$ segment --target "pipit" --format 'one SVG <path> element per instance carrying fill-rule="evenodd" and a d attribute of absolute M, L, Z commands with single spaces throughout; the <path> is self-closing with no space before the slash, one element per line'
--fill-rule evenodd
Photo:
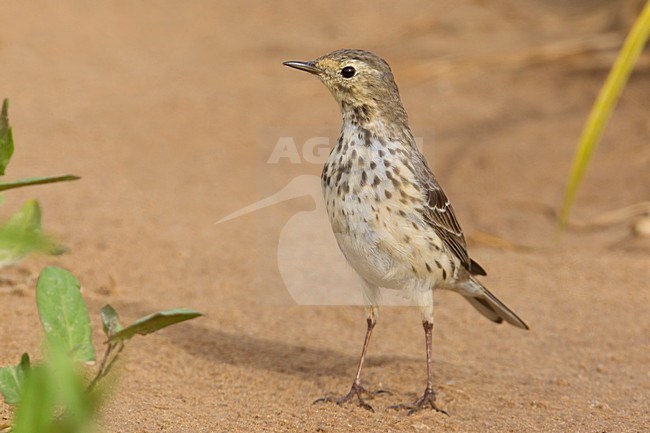
<path fill-rule="evenodd" d="M 476 275 L 486 275 L 484 269 L 469 257 L 464 236 L 450 203 L 416 144 L 407 119 L 392 72 L 387 62 L 371 52 L 345 49 L 332 52 L 312 61 L 286 61 L 284 65 L 311 73 L 319 78 L 330 91 L 339 105 L 343 118 L 341 133 L 323 168 L 321 182 L 329 218 L 339 247 L 349 263 L 361 278 L 367 315 L 367 329 L 356 374 L 350 392 L 339 398 L 324 398 L 316 401 L 333 401 L 339 404 L 355 399 L 361 407 L 373 410 L 363 397 L 377 395 L 361 386 L 361 370 L 373 329 L 376 323 L 380 301 L 380 288 L 400 290 L 421 309 L 426 346 L 427 366 L 427 383 L 423 395 L 414 402 L 392 407 L 409 410 L 409 415 L 428 406 L 440 412 L 447 413 L 436 405 L 432 376 L 432 342 L 434 290 L 445 289 L 459 293 L 484 316 L 496 323 L 507 322 L 519 328 L 528 329 L 525 323 L 476 279 Z"/>

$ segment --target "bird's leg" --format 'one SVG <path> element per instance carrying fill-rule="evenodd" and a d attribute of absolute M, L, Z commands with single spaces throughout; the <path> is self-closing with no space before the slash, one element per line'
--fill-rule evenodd
<path fill-rule="evenodd" d="M 374 309 L 371 309 L 367 319 L 367 329 L 361 354 L 355 378 L 349 392 L 345 395 L 339 398 L 329 397 L 324 397 L 317 400 L 313 403 L 324 402 L 334 402 L 340 405 L 351 400 L 356 396 L 359 406 L 371 411 L 374 412 L 374 408 L 364 401 L 363 396 L 364 394 L 371 398 L 382 393 L 386 393 L 388 392 L 383 390 L 373 391 L 369 391 L 362 386 L 360 380 L 361 370 L 364 362 L 367 349 L 372 333 L 372 331 L 376 323 L 376 318 L 374 313 Z"/>
<path fill-rule="evenodd" d="M 433 323 L 427 320 L 423 320 L 423 326 L 425 333 L 427 360 L 427 384 L 423 395 L 411 404 L 402 404 L 389 407 L 392 409 L 408 409 L 408 415 L 411 415 L 424 408 L 429 406 L 433 409 L 446 415 L 449 415 L 446 411 L 438 407 L 435 401 L 435 393 L 433 390 L 432 363 L 432 335 Z"/>

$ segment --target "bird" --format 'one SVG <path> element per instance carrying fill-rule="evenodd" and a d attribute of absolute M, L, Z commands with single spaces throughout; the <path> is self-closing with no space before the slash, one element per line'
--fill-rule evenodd
<path fill-rule="evenodd" d="M 340 405 L 355 400 L 359 406 L 374 412 L 373 407 L 364 400 L 384 391 L 368 391 L 361 383 L 361 372 L 373 330 L 377 322 L 381 300 L 381 288 L 397 290 L 419 307 L 424 331 L 427 363 L 427 381 L 423 394 L 413 402 L 390 406 L 394 409 L 407 409 L 409 415 L 428 407 L 444 414 L 448 413 L 437 405 L 433 381 L 432 347 L 434 291 L 449 290 L 459 293 L 484 316 L 495 323 L 506 322 L 518 328 L 530 329 L 518 316 L 479 282 L 477 277 L 486 275 L 486 271 L 469 256 L 465 238 L 452 206 L 416 143 L 390 66 L 384 59 L 369 51 L 354 49 L 340 49 L 310 61 L 285 61 L 283 65 L 315 75 L 328 89 L 338 104 L 342 115 L 341 132 L 322 170 L 321 185 L 332 230 L 342 254 L 360 278 L 365 307 L 367 328 L 355 377 L 349 392 L 339 398 L 323 397 L 315 402 L 334 402 Z"/>

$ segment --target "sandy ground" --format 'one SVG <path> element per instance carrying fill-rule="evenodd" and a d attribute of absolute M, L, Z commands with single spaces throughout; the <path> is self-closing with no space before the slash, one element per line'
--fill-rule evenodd
<path fill-rule="evenodd" d="M 45 226 L 68 244 L 71 253 L 57 258 L 35 257 L 4 273 L 0 293 L 0 364 L 15 363 L 23 351 L 38 352 L 40 337 L 33 292 L 34 280 L 44 264 L 62 265 L 78 275 L 91 310 L 111 302 L 127 321 L 156 310 L 182 306 L 203 310 L 205 317 L 132 342 L 125 351 L 118 384 L 100 422 L 104 432 L 303 432 L 481 432 L 640 432 L 650 430 L 649 241 L 630 238 L 626 225 L 594 233 L 569 233 L 558 243 L 552 243 L 553 224 L 529 203 L 557 206 L 583 122 L 606 74 L 611 53 L 582 53 L 554 60 L 538 55 L 541 47 L 588 40 L 595 34 L 623 31 L 630 18 L 607 2 L 526 2 L 498 1 L 345 2 L 315 5 L 292 2 L 166 2 L 3 1 L 0 28 L 1 97 L 9 97 L 17 149 L 7 177 L 76 173 L 82 181 L 8 193 L 1 211 L 6 215 L 31 196 L 43 203 Z M 415 398 L 423 389 L 425 374 L 423 338 L 418 311 L 407 307 L 384 308 L 371 345 L 363 380 L 371 388 L 384 387 L 393 394 L 374 399 L 375 414 L 352 405 L 312 404 L 314 398 L 348 391 L 366 324 L 361 307 L 294 305 L 283 287 L 274 261 L 282 227 L 294 215 L 314 208 L 304 196 L 219 225 L 213 222 L 266 196 L 298 175 L 319 175 L 318 163 L 265 164 L 280 135 L 337 137 L 340 121 L 337 107 L 324 87 L 312 78 L 281 66 L 283 60 L 310 59 L 342 46 L 375 50 L 391 63 L 416 135 L 423 137 L 425 151 L 471 239 L 481 231 L 541 249 L 512 251 L 472 242 L 471 253 L 490 273 L 483 281 L 531 326 L 529 333 L 488 322 L 455 294 L 439 295 L 434 338 L 435 379 L 441 404 L 451 416 L 425 411 L 410 417 L 384 408 Z M 633 75 L 581 187 L 574 215 L 583 219 L 650 198 L 650 75 L 647 66 Z M 93 314 L 97 345 L 101 346 L 99 314 Z M 0 419 L 10 417 L 10 408 L 0 405 Z"/>

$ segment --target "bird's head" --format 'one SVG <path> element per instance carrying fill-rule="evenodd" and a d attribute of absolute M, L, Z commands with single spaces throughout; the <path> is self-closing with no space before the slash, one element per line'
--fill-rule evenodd
<path fill-rule="evenodd" d="M 330 53 L 311 61 L 289 61 L 282 63 L 287 66 L 305 71 L 317 76 L 330 91 L 341 108 L 343 114 L 356 112 L 367 120 L 379 113 L 386 115 L 395 110 L 403 112 L 397 87 L 390 67 L 386 61 L 373 53 L 361 50 L 342 49 Z"/>

